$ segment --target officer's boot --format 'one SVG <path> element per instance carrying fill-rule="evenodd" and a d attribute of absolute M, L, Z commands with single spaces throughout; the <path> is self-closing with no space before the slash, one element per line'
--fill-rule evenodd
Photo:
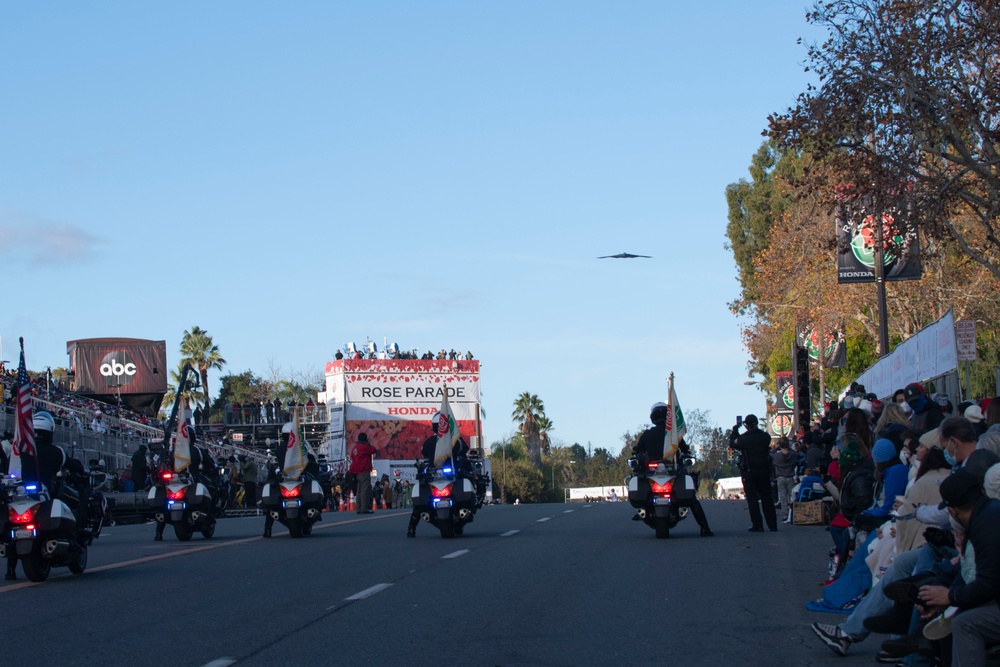
<path fill-rule="evenodd" d="M 16 574 L 16 559 L 8 558 L 5 579 L 9 581 L 13 581 L 17 579 Z"/>
<path fill-rule="evenodd" d="M 163 535 L 165 524 L 165 522 L 156 522 L 156 530 L 154 538 L 154 541 L 163 541 Z"/>
<path fill-rule="evenodd" d="M 271 538 L 271 533 L 274 520 L 269 513 L 265 519 L 265 525 L 262 537 L 265 538 Z"/>
<path fill-rule="evenodd" d="M 414 538 L 416 534 L 416 527 L 420 520 L 418 516 L 411 515 L 408 527 L 407 534 L 407 538 Z"/>

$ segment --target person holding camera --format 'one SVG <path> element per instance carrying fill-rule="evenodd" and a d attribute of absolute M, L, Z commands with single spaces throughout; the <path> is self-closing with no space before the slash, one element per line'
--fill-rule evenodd
<path fill-rule="evenodd" d="M 738 420 L 731 432 L 730 448 L 740 453 L 740 470 L 752 525 L 748 532 L 763 532 L 762 522 L 766 522 L 770 532 L 777 532 L 777 522 L 770 481 L 771 475 L 770 436 L 758 428 L 758 418 L 750 413 L 742 421 Z M 738 434 L 741 424 L 746 427 L 746 433 Z"/>

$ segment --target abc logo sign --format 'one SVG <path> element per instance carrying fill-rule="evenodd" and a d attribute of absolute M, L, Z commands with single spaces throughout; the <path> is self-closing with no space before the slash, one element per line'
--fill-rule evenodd
<path fill-rule="evenodd" d="M 99 367 L 99 373 L 109 387 L 120 387 L 130 384 L 136 376 L 137 368 L 133 359 L 126 353 L 122 351 L 119 351 L 110 353 L 103 358 Z"/>

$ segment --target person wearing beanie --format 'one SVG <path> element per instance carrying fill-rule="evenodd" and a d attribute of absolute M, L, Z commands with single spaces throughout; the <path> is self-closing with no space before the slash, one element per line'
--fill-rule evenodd
<path fill-rule="evenodd" d="M 921 433 L 939 426 L 945 418 L 938 404 L 927 398 L 921 385 L 917 383 L 911 383 L 904 388 L 905 400 L 912 410 L 911 419 L 911 426 L 913 430 Z"/>
<path fill-rule="evenodd" d="M 872 450 L 872 457 L 876 468 L 874 500 L 872 506 L 864 511 L 861 515 L 882 519 L 889 517 L 897 495 L 901 496 L 905 494 L 908 478 L 908 468 L 899 461 L 899 453 L 894 443 L 890 440 L 883 438 L 877 440 Z"/>

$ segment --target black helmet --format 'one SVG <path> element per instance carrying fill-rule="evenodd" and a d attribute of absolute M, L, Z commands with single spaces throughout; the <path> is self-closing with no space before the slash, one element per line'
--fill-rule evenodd
<path fill-rule="evenodd" d="M 652 405 L 650 413 L 650 421 L 654 423 L 665 421 L 667 417 L 669 408 L 668 405 L 662 402 L 657 402 Z"/>

